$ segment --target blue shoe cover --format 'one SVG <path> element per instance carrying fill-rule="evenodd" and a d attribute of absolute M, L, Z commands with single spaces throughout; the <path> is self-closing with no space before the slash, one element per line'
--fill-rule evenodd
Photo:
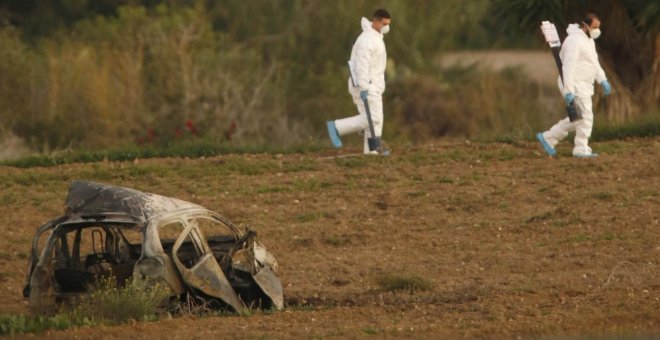
<path fill-rule="evenodd" d="M 343 147 L 342 146 L 342 142 L 341 141 L 335 125 L 334 121 L 327 121 L 327 128 L 330 139 L 334 147 L 339 148 Z"/>
<path fill-rule="evenodd" d="M 537 133 L 536 137 L 539 141 L 547 154 L 551 156 L 555 156 L 556 154 L 556 150 L 548 144 L 544 137 L 542 133 Z"/>

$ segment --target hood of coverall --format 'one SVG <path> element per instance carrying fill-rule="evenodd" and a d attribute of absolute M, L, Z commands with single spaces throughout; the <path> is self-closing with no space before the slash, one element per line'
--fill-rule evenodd
<path fill-rule="evenodd" d="M 362 16 L 361 21 L 361 25 L 364 32 L 371 32 L 376 34 L 382 37 L 382 34 L 374 29 L 372 26 L 372 22 L 366 18 Z"/>
<path fill-rule="evenodd" d="M 585 36 L 583 37 L 589 38 L 586 33 L 582 30 L 578 24 L 570 24 L 567 28 L 566 32 L 567 32 L 568 35 L 576 35 L 574 34 Z"/>

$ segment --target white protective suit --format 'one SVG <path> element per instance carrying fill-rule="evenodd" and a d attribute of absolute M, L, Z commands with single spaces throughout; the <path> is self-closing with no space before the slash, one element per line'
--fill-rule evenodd
<path fill-rule="evenodd" d="M 568 93 L 574 93 L 577 108 L 582 115 L 582 119 L 572 123 L 566 118 L 558 122 L 549 130 L 543 133 L 544 138 L 550 146 L 554 147 L 558 142 L 567 136 L 570 131 L 576 130 L 574 143 L 573 156 L 590 155 L 592 151 L 588 144 L 588 140 L 591 135 L 593 124 L 592 99 L 594 92 L 594 81 L 600 83 L 606 80 L 605 74 L 599 63 L 594 41 L 582 30 L 578 24 L 570 24 L 567 29 L 568 36 L 561 47 L 560 56 L 563 65 L 564 87 L 560 77 L 558 84 L 562 96 Z"/>
<path fill-rule="evenodd" d="M 352 70 L 352 74 L 356 77 L 355 82 L 357 86 L 353 86 L 353 82 L 349 77 L 348 84 L 349 91 L 358 109 L 359 114 L 354 116 L 334 121 L 339 136 L 357 132 L 364 132 L 364 153 L 369 153 L 367 140 L 371 137 L 364 104 L 360 96 L 360 91 L 367 89 L 369 106 L 376 136 L 381 136 L 383 124 L 383 115 L 382 94 L 385 89 L 385 82 L 384 75 L 387 59 L 386 50 L 383 38 L 383 34 L 373 29 L 371 21 L 363 17 L 361 23 L 363 31 L 357 39 L 353 46 L 349 63 Z"/>

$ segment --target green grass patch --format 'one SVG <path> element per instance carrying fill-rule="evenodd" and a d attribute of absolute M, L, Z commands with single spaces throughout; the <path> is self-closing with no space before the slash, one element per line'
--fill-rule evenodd
<path fill-rule="evenodd" d="M 323 242 L 327 244 L 332 246 L 337 247 L 348 245 L 352 243 L 350 239 L 351 238 L 339 236 L 326 236 L 323 238 Z"/>
<path fill-rule="evenodd" d="M 295 238 L 293 239 L 293 243 L 297 246 L 301 247 L 306 248 L 312 247 L 314 244 L 314 239 L 308 237 L 304 237 L 302 238 Z"/>
<path fill-rule="evenodd" d="M 409 274 L 393 274 L 385 274 L 377 277 L 376 281 L 380 288 L 386 291 L 392 292 L 395 291 L 403 291 L 411 293 L 411 294 L 420 291 L 429 291 L 432 287 L 432 283 L 428 280 L 417 275 Z"/>
<path fill-rule="evenodd" d="M 367 158 L 369 156 L 364 156 L 360 157 L 344 158 L 339 158 L 335 159 L 335 163 L 339 166 L 347 168 L 361 168 L 367 166 L 368 163 Z"/>
<path fill-rule="evenodd" d="M 624 236 L 616 234 L 610 233 L 606 233 L 602 235 L 597 239 L 604 241 L 623 241 L 627 239 Z"/>
<path fill-rule="evenodd" d="M 224 142 L 218 142 L 206 140 L 196 140 L 160 146 L 145 146 L 131 145 L 113 149 L 99 150 L 62 151 L 46 154 L 34 155 L 14 160 L 0 161 L 0 165 L 23 168 L 36 167 L 45 167 L 73 163 L 87 163 L 105 161 L 131 161 L 137 159 L 172 157 L 189 157 L 193 158 L 208 157 L 230 154 L 257 154 L 261 153 L 276 154 L 306 153 L 320 150 L 324 147 L 317 145 L 276 146 L 271 144 L 265 145 L 237 145 Z M 314 169 L 315 165 L 311 162 L 297 164 L 289 169 L 285 167 L 285 171 L 298 171 Z"/>
<path fill-rule="evenodd" d="M 594 193 L 590 196 L 593 198 L 602 201 L 612 201 L 614 198 L 614 194 L 610 192 L 596 192 L 598 193 Z"/>
<path fill-rule="evenodd" d="M 451 184 L 453 183 L 453 180 L 450 178 L 446 176 L 436 177 L 436 182 L 440 183 Z"/>
<path fill-rule="evenodd" d="M 313 213 L 306 213 L 298 215 L 294 219 L 298 222 L 304 223 L 314 221 L 320 218 L 321 216 L 321 214 L 315 212 Z"/>
<path fill-rule="evenodd" d="M 148 289 L 142 289 L 129 284 L 124 287 L 118 286 L 115 277 L 110 277 L 100 281 L 94 286 L 90 288 L 91 293 L 83 298 L 80 304 L 71 310 L 64 310 L 52 316 L 32 316 L 20 314 L 0 314 L 0 335 L 12 335 L 28 333 L 39 333 L 51 330 L 62 330 L 82 326 L 113 325 L 125 323 L 131 320 L 144 321 L 157 321 L 165 311 L 160 307 L 163 301 L 169 296 L 169 292 L 166 288 L 159 286 Z"/>
<path fill-rule="evenodd" d="M 241 160 L 237 159 L 226 163 L 222 166 L 232 172 L 236 172 L 240 174 L 245 175 L 251 176 L 260 175 L 267 172 L 275 172 L 278 168 L 277 163 L 273 161 L 269 160 Z"/>
<path fill-rule="evenodd" d="M 282 165 L 282 172 L 292 172 L 313 171 L 318 170 L 318 166 L 315 160 L 310 158 L 305 158 L 301 160 L 294 162 L 284 162 Z"/>
<path fill-rule="evenodd" d="M 495 142 L 500 143 L 512 145 L 516 145 L 520 144 L 520 136 L 518 136 L 510 134 L 503 134 L 505 135 L 496 136 L 495 138 Z"/>
<path fill-rule="evenodd" d="M 14 203 L 18 200 L 17 199 L 16 195 L 12 192 L 5 192 L 0 195 L 0 205 L 9 205 Z"/>
<path fill-rule="evenodd" d="M 600 143 L 595 146 L 598 153 L 605 154 L 614 155 L 624 153 L 633 149 L 638 146 L 632 143 L 614 142 L 609 142 L 607 143 Z"/>
<path fill-rule="evenodd" d="M 327 189 L 333 186 L 333 184 L 329 182 L 321 181 L 315 179 L 311 179 L 307 180 L 299 179 L 301 180 L 294 180 L 291 186 L 292 191 L 297 192 L 305 191 L 306 192 L 312 192 Z"/>
<path fill-rule="evenodd" d="M 282 186 L 276 186 L 265 186 L 259 187 L 255 190 L 257 194 L 258 193 L 273 193 L 284 192 L 288 190 L 286 187 Z"/>
<path fill-rule="evenodd" d="M 441 154 L 442 158 L 451 160 L 456 161 L 464 161 L 468 159 L 468 155 L 466 154 L 464 150 L 456 149 L 452 149 L 451 151 L 445 152 Z"/>
<path fill-rule="evenodd" d="M 12 335 L 28 333 L 40 333 L 49 330 L 61 330 L 84 325 L 94 325 L 89 319 L 87 323 L 75 319 L 69 314 L 59 314 L 50 317 L 38 316 L 34 317 L 22 314 L 2 314 L 0 317 L 0 335 Z"/>
<path fill-rule="evenodd" d="M 383 330 L 381 329 L 368 327 L 363 329 L 362 332 L 367 335 L 377 335 L 383 333 Z"/>
<path fill-rule="evenodd" d="M 427 194 L 427 192 L 423 191 L 416 191 L 414 192 L 409 192 L 407 195 L 412 198 L 416 198 L 426 196 Z"/>
<path fill-rule="evenodd" d="M 594 124 L 594 129 L 592 135 L 591 140 L 596 141 L 603 141 L 620 139 L 634 137 L 649 137 L 660 136 L 660 113 L 650 114 L 643 118 L 632 122 L 621 124 Z"/>
<path fill-rule="evenodd" d="M 497 156 L 497 160 L 502 161 L 507 161 L 519 158 L 520 157 L 516 152 L 509 150 L 501 150 L 500 152 L 499 150 L 499 155 Z"/>
<path fill-rule="evenodd" d="M 425 165 L 431 163 L 432 160 L 429 156 L 430 153 L 424 153 L 419 152 L 412 154 L 407 157 L 407 160 L 411 163 L 418 166 Z"/>
<path fill-rule="evenodd" d="M 557 220 L 552 223 L 554 226 L 559 227 L 564 227 L 572 225 L 578 225 L 584 223 L 584 221 L 578 217 L 569 217 L 571 218 Z"/>
<path fill-rule="evenodd" d="M 568 238 L 568 242 L 577 243 L 589 241 L 592 239 L 591 236 L 584 234 L 579 234 Z"/>
<path fill-rule="evenodd" d="M 474 185 L 485 178 L 484 176 L 475 172 L 467 174 L 460 178 L 459 179 L 458 185 L 461 186 Z"/>

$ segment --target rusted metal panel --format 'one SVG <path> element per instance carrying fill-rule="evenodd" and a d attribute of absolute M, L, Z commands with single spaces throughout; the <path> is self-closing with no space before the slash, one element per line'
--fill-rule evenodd
<path fill-rule="evenodd" d="M 252 276 L 255 281 L 265 294 L 270 298 L 273 303 L 273 305 L 276 309 L 281 310 L 284 308 L 283 289 L 281 283 L 274 273 L 268 266 L 267 266 L 260 269 L 256 274 Z"/>

